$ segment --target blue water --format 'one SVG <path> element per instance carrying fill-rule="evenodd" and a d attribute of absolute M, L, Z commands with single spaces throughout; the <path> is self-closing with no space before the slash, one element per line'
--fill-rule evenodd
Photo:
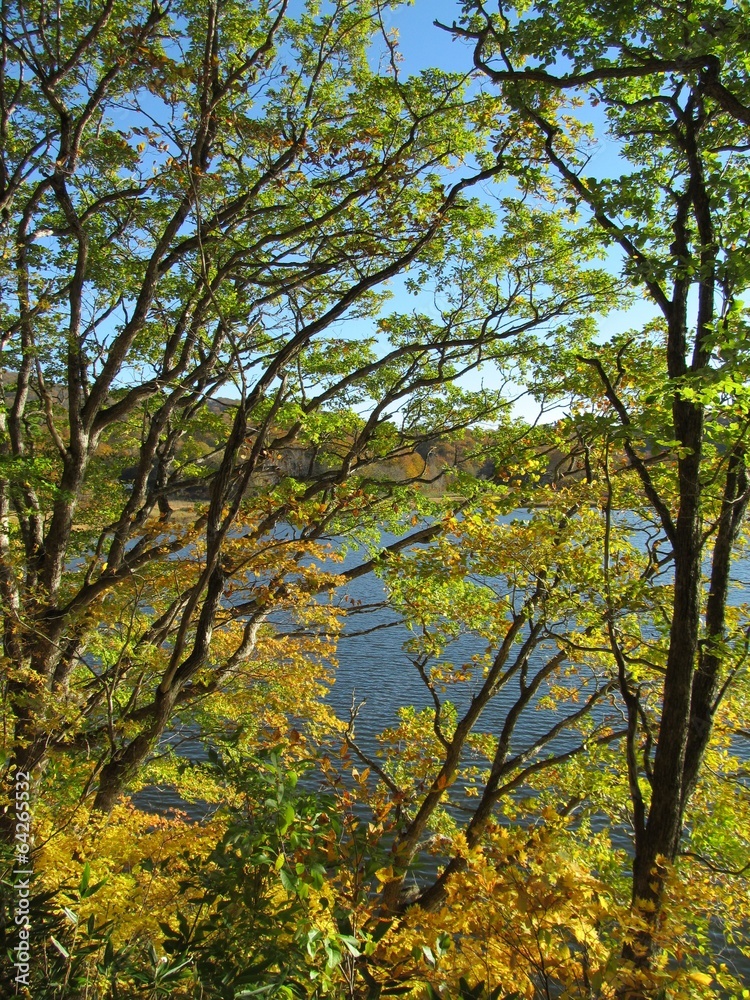
<path fill-rule="evenodd" d="M 358 706 L 355 724 L 356 741 L 364 753 L 385 766 L 389 756 L 403 748 L 383 743 L 377 736 L 398 723 L 398 709 L 409 706 L 420 709 L 432 706 L 432 695 L 402 645 L 413 635 L 385 605 L 385 588 L 379 579 L 372 575 L 349 582 L 338 598 L 354 611 L 349 615 L 338 648 L 335 682 L 326 698 L 339 717 L 347 720 L 353 706 Z M 513 753 L 524 751 L 548 731 L 575 702 L 554 711 L 531 706 L 521 718 L 510 748 Z M 148 789 L 137 795 L 139 806 L 159 812 L 175 808 L 185 809 L 196 820 L 205 815 L 205 805 L 185 803 L 171 788 Z M 492 700 L 475 728 L 478 732 L 498 734 L 508 711 L 518 694 L 518 683 L 515 679 Z M 443 655 L 454 664 L 470 661 L 472 655 L 485 653 L 486 640 L 465 633 Z M 189 729 L 168 736 L 180 755 L 196 760 L 205 759 L 205 748 L 197 731 Z M 725 943 L 718 927 L 711 940 L 714 952 L 750 979 L 750 963 Z M 623 728 L 623 711 L 616 693 L 599 703 L 593 715 L 598 722 L 611 721 L 613 728 Z M 734 572 L 735 590 L 731 601 L 737 605 L 747 600 L 750 587 L 750 558 L 737 562 Z M 439 697 L 452 699 L 460 713 L 465 710 L 480 679 L 452 686 Z M 579 742 L 579 736 L 566 730 L 532 758 L 566 751 Z M 630 851 L 630 832 L 625 826 L 610 831 L 615 845 Z M 550 646 L 536 650 L 529 659 L 531 675 L 550 651 Z M 750 740 L 738 739 L 735 750 L 746 759 L 750 758 Z M 281 631 L 295 627 L 288 616 L 278 615 L 274 622 Z M 462 798 L 459 791 L 453 802 L 458 810 L 476 803 L 477 799 Z M 356 565 L 363 556 L 351 552 L 343 568 Z M 566 679 L 571 691 L 580 681 L 580 676 Z M 435 857 L 424 862 L 434 873 Z M 424 869 L 421 874 L 428 877 L 432 873 Z M 580 692 L 583 698 L 590 686 Z M 601 824 L 609 822 L 602 815 Z"/>
<path fill-rule="evenodd" d="M 411 705 L 420 710 L 432 706 L 432 696 L 403 645 L 414 635 L 385 604 L 386 593 L 382 581 L 372 574 L 347 583 L 338 596 L 340 603 L 350 609 L 338 648 L 335 681 L 326 699 L 341 719 L 348 719 L 353 706 L 358 706 L 355 725 L 356 741 L 369 756 L 384 751 L 384 744 L 376 738 L 387 728 L 398 724 L 398 709 Z M 594 688 L 590 672 L 581 671 L 563 681 L 572 695 L 579 694 L 578 702 L 572 696 L 567 706 L 558 702 L 557 711 L 538 708 L 538 700 L 524 711 L 511 744 L 512 754 L 526 750 L 565 714 L 575 710 Z M 520 689 L 516 677 L 492 699 L 474 730 L 497 735 Z M 459 665 L 486 651 L 487 641 L 467 632 L 443 653 L 442 659 Z M 597 723 L 609 722 L 614 730 L 623 728 L 623 707 L 616 691 L 598 703 L 592 715 Z M 171 733 L 166 741 L 178 744 L 180 755 L 197 760 L 205 758 L 205 749 L 195 730 Z M 454 701 L 460 716 L 481 682 L 481 676 L 472 681 L 451 686 L 438 697 Z M 137 799 L 143 806 L 161 811 L 183 803 L 167 789 L 142 791 Z M 744 558 L 735 564 L 733 604 L 747 600 L 750 587 L 750 558 Z M 564 730 L 553 742 L 546 745 L 542 754 L 559 753 L 577 745 L 580 740 L 569 730 Z M 549 642 L 532 652 L 529 662 L 530 678 L 556 647 Z M 343 563 L 330 566 L 334 573 L 357 565 L 367 554 L 350 552 Z M 296 627 L 288 615 L 280 614 L 270 620 L 281 632 Z M 739 739 L 735 750 L 746 759 L 750 756 L 750 741 Z M 388 544 L 396 536 L 383 535 L 383 544 Z M 529 512 L 517 512 L 516 516 L 527 517 Z M 540 697 L 548 692 L 543 685 Z"/>

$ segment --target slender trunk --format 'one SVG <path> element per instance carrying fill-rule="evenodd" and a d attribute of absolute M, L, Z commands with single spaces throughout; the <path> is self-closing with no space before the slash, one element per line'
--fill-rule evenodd
<path fill-rule="evenodd" d="M 158 694 L 154 704 L 154 712 L 151 723 L 145 728 L 123 748 L 114 754 L 101 770 L 98 789 L 92 806 L 95 811 L 106 813 L 111 811 L 126 785 L 146 759 L 168 724 L 177 696 L 177 690 L 172 690 L 166 694 Z"/>
<path fill-rule="evenodd" d="M 651 800 L 645 827 L 633 863 L 632 901 L 650 918 L 650 926 L 638 935 L 633 945 L 624 947 L 624 956 L 641 969 L 649 966 L 654 948 L 653 931 L 659 918 L 666 875 L 665 864 L 674 861 L 680 841 L 684 811 L 683 780 L 690 719 L 691 691 L 699 647 L 702 541 L 700 506 L 701 493 L 700 472 L 703 420 L 703 409 L 676 397 L 673 407 L 676 432 L 686 452 L 678 460 L 680 505 L 676 521 L 673 543 L 675 575 L 672 614 L 662 700 L 662 714 L 651 782 Z"/>
<path fill-rule="evenodd" d="M 744 448 L 738 445 L 730 456 L 716 537 L 713 550 L 709 593 L 706 608 L 706 637 L 700 645 L 698 668 L 692 682 L 690 721 L 684 768 L 682 795 L 684 808 L 696 786 L 703 757 L 711 735 L 714 717 L 720 697 L 722 655 L 721 644 L 725 636 L 725 622 L 732 553 L 750 498 Z"/>

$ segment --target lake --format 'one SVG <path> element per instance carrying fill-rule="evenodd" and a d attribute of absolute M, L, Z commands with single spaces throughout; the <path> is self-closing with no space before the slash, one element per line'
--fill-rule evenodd
<path fill-rule="evenodd" d="M 356 728 L 357 740 L 369 754 L 380 746 L 375 736 L 398 722 L 398 708 L 409 706 L 421 709 L 432 705 L 431 695 L 402 646 L 412 633 L 401 624 L 396 614 L 383 606 L 386 591 L 380 579 L 371 574 L 348 582 L 341 596 L 356 611 L 350 615 L 339 643 L 335 680 L 327 699 L 340 718 L 348 719 L 352 705 L 362 703 L 357 715 Z M 557 712 L 537 709 L 525 712 L 517 729 L 512 748 L 515 753 L 533 743 L 559 718 Z M 511 685 L 490 702 L 477 728 L 483 732 L 497 733 L 517 693 L 517 685 Z M 487 642 L 475 636 L 464 635 L 450 647 L 444 657 L 452 662 L 461 662 L 486 651 Z M 138 795 L 138 803 L 149 810 L 161 811 L 184 803 L 168 789 L 147 789 Z M 750 589 L 750 557 L 737 561 L 733 574 L 736 591 L 732 602 L 747 600 Z M 191 759 L 205 759 L 205 750 L 197 732 L 180 735 L 174 734 L 167 740 L 179 740 L 180 753 Z M 448 695 L 460 711 L 468 706 L 472 691 L 470 683 L 451 686 Z M 349 551 L 343 564 L 330 564 L 335 573 L 356 566 L 366 555 Z M 547 749 L 557 751 L 571 746 L 571 736 L 564 731 Z M 282 632 L 290 626 L 289 615 L 279 614 L 269 620 Z M 749 740 L 737 744 L 736 751 L 746 759 L 750 756 Z M 544 649 L 533 652 L 529 660 L 532 668 L 540 664 Z M 612 708 L 604 702 L 595 711 L 600 721 Z M 528 516 L 529 512 L 520 511 L 502 520 Z M 383 543 L 388 544 L 398 536 L 384 534 Z M 617 712 L 613 716 L 621 726 L 621 715 Z"/>
<path fill-rule="evenodd" d="M 346 719 L 353 704 L 361 704 L 356 721 L 357 742 L 369 756 L 383 747 L 375 737 L 385 729 L 397 723 L 398 708 L 412 705 L 418 709 L 431 706 L 431 696 L 402 646 L 411 634 L 383 604 L 385 593 L 380 579 L 371 575 L 347 583 L 344 597 L 360 609 L 350 616 L 339 644 L 336 678 L 327 699 L 340 717 Z M 556 713 L 548 709 L 525 712 L 517 731 L 513 750 L 517 752 L 537 740 L 556 719 Z M 172 808 L 185 808 L 196 820 L 204 813 L 200 806 L 187 806 L 172 790 L 151 788 L 136 796 L 139 806 L 159 812 Z M 510 689 L 491 701 L 477 728 L 483 732 L 498 732 L 514 694 Z M 473 636 L 462 636 L 446 655 L 454 663 L 485 651 L 486 642 Z M 745 558 L 736 565 L 734 575 L 738 588 L 733 601 L 747 600 L 750 583 L 750 559 Z M 719 932 L 712 938 L 715 950 L 750 977 L 750 964 L 733 949 L 727 950 Z M 179 752 L 196 760 L 205 757 L 204 747 L 196 732 L 193 737 L 181 742 Z M 458 685 L 449 692 L 459 709 L 466 707 L 471 695 L 470 685 Z M 630 833 L 625 828 L 611 831 L 617 846 L 630 849 Z M 564 732 L 547 749 L 560 751 L 571 745 L 571 736 Z M 274 622 L 281 631 L 290 626 L 289 617 L 278 615 Z M 360 557 L 350 552 L 343 568 L 356 565 Z M 746 740 L 736 748 L 747 760 L 750 748 Z M 598 711 L 599 717 L 613 709 L 606 702 Z M 434 858 L 426 864 L 436 865 Z"/>

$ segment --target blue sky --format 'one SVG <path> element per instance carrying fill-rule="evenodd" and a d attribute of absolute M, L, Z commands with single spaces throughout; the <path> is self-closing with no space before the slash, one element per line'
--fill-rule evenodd
<path fill-rule="evenodd" d="M 399 7 L 390 11 L 384 22 L 387 28 L 397 29 L 404 73 L 412 73 L 434 66 L 453 71 L 469 71 L 472 65 L 471 46 L 434 25 L 436 19 L 447 25 L 460 18 L 461 6 L 460 0 L 416 0 L 412 5 Z M 608 337 L 618 331 L 641 327 L 657 314 L 649 300 L 637 299 L 629 308 L 612 312 L 600 320 L 602 335 Z M 614 144 L 601 139 L 587 167 L 587 173 L 601 178 L 618 172 L 622 168 Z M 410 311 L 416 308 L 423 308 L 423 304 L 404 292 L 399 281 L 392 284 L 393 297 L 386 307 L 386 311 Z M 515 404 L 515 414 L 529 420 L 535 419 L 539 410 L 533 400 L 527 397 Z M 582 108 L 580 112 L 598 126 L 597 133 L 602 137 L 604 121 L 598 109 Z M 612 250 L 606 263 L 615 274 L 620 271 L 621 260 L 617 252 Z M 486 384 L 492 384 L 492 372 L 467 378 L 467 386 L 476 385 L 483 377 Z M 553 419 L 563 411 L 558 410 L 545 417 L 545 420 Z"/>
<path fill-rule="evenodd" d="M 470 48 L 433 25 L 435 20 L 450 24 L 460 16 L 460 4 L 454 0 L 417 0 L 412 6 L 403 6 L 391 12 L 386 23 L 398 30 L 400 43 L 404 56 L 404 65 L 407 70 L 414 71 L 436 65 L 449 69 L 463 69 L 470 66 Z"/>

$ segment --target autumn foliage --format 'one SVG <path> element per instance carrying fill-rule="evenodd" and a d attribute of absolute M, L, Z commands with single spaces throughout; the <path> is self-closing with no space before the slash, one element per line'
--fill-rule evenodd
<path fill-rule="evenodd" d="M 474 1000 L 747 998 L 750 800 L 748 793 L 747 439 L 750 422 L 748 327 L 747 12 L 742 4 L 619 5 L 442 3 L 438 12 L 455 42 L 456 64 L 410 73 L 394 29 L 406 5 L 393 0 L 17 2 L 3 4 L 0 66 L 0 300 L 3 394 L 0 410 L 1 816 L 0 982 L 5 995 L 38 998 L 413 998 Z M 420 695 L 374 731 L 362 700 L 336 713 L 330 695 L 348 638 L 399 628 L 392 676 L 415 679 Z M 362 577 L 374 579 L 372 600 L 355 596 Z"/>

